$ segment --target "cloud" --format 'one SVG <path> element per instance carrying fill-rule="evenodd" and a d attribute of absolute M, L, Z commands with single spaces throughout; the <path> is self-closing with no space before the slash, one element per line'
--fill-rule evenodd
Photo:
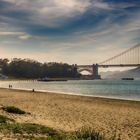
<path fill-rule="evenodd" d="M 118 1 L 106 0 L 46 0 L 0 0 L 0 42 L 1 40 L 0 48 L 7 47 L 15 48 L 17 55 L 14 52 L 14 55 L 24 57 L 24 50 L 34 53 L 30 56 L 30 53 L 27 53 L 30 57 L 37 58 L 34 56 L 41 56 L 37 59 L 44 61 L 47 60 L 63 61 L 71 63 L 91 63 L 106 59 L 107 57 L 127 48 L 132 46 L 139 41 L 140 37 L 140 17 L 139 2 L 134 0 L 130 2 L 129 0 L 125 1 L 117 0 Z M 11 57 L 10 56 L 11 54 L 7 52 L 7 56 Z M 17 44 L 13 42 L 17 42 Z M 116 49 L 118 46 L 118 50 Z"/>
<path fill-rule="evenodd" d="M 3 0 L 4 2 L 15 3 L 17 1 L 15 0 Z"/>
<path fill-rule="evenodd" d="M 24 32 L 0 32 L 0 36 L 5 36 L 6 37 L 6 36 L 13 36 L 13 37 L 16 37 L 19 38 L 20 40 L 28 40 L 34 38 L 30 35 Z M 36 39 L 37 39 L 37 36 Z M 35 37 L 34 37 L 35 38 Z"/>
<path fill-rule="evenodd" d="M 28 40 L 32 38 L 32 36 L 27 34 L 26 34 L 19 36 L 19 39 L 24 40 Z"/>
<path fill-rule="evenodd" d="M 25 34 L 26 33 L 20 32 L 0 32 L 0 36 L 10 36 L 8 35 L 13 36 L 17 36 Z"/>
<path fill-rule="evenodd" d="M 117 12 L 121 9 L 125 10 L 126 12 L 125 8 L 136 7 L 136 3 L 126 3 L 122 2 L 118 3 L 110 3 L 105 1 L 99 0 L 46 0 L 48 1 L 42 0 L 36 0 L 32 1 L 28 0 L 1 0 L 1 2 L 3 6 L 0 10 L 0 17 L 4 23 L 10 23 L 10 26 L 16 26 L 20 28 L 24 28 L 25 31 L 29 33 L 43 34 L 46 35 L 50 33 L 54 35 L 58 33 L 62 34 L 69 33 L 73 32 L 75 30 L 79 30 L 82 28 L 86 28 L 86 30 L 89 28 L 98 24 L 109 17 L 110 18 L 110 22 L 116 17 L 125 19 L 125 14 L 127 13 L 123 11 Z M 115 12 L 115 17 L 113 13 L 113 12 Z"/>
<path fill-rule="evenodd" d="M 113 6 L 105 2 L 97 1 L 93 1 L 93 3 L 92 7 L 97 9 L 108 10 L 112 10 L 113 8 Z"/>
<path fill-rule="evenodd" d="M 38 22 L 39 23 L 44 25 L 44 21 L 49 27 L 50 23 L 49 25 L 50 21 L 52 23 L 60 18 L 61 18 L 62 21 L 64 17 L 66 20 L 68 17 L 72 17 L 78 14 L 80 14 L 86 11 L 86 10 L 90 4 L 89 0 L 87 0 L 87 2 L 83 0 L 78 1 L 76 0 L 50 0 L 46 1 L 42 0 L 34 0 L 34 2 L 29 0 L 8 0 L 4 1 L 5 0 L 1 1 L 2 5 L 7 9 L 2 8 L 2 10 L 0 10 L 3 15 L 12 17 L 16 16 L 20 14 L 23 18 L 23 16 L 28 16 L 29 13 L 29 20 Z"/>

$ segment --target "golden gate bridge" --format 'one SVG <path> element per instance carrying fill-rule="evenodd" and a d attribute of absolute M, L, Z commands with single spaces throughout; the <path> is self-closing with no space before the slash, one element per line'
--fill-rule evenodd
<path fill-rule="evenodd" d="M 134 46 L 121 53 L 110 58 L 97 64 L 89 65 L 75 65 L 76 68 L 78 72 L 87 71 L 91 73 L 92 79 L 101 79 L 101 75 L 100 77 L 98 70 L 99 72 L 99 68 L 120 67 L 139 67 L 140 65 L 140 44 L 138 44 Z"/>

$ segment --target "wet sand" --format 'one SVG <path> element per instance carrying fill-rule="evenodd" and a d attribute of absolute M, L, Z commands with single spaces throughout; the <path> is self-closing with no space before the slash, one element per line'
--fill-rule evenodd
<path fill-rule="evenodd" d="M 31 113 L 26 115 L 17 115 L 9 114 L 1 110 L 0 109 L 0 114 L 7 116 L 14 119 L 18 122 L 22 122 L 37 123 L 58 129 L 66 131 L 71 131 L 76 130 L 82 127 L 90 127 L 96 130 L 96 131 L 100 131 L 109 137 L 115 135 L 122 140 L 140 140 L 140 102 L 119 100 L 102 98 L 88 97 L 76 96 L 60 94 L 35 92 L 15 90 L 4 89 L 0 89 L 0 106 L 14 106 L 24 110 Z"/>

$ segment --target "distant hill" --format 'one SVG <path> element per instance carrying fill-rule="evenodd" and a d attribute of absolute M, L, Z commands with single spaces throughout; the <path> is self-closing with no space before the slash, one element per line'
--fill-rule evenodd
<path fill-rule="evenodd" d="M 113 79 L 127 78 L 131 78 L 140 79 L 140 67 L 137 67 L 137 68 L 129 70 L 123 71 L 116 71 L 112 72 L 110 71 L 106 72 L 102 72 L 100 73 L 102 77 L 102 78 Z"/>

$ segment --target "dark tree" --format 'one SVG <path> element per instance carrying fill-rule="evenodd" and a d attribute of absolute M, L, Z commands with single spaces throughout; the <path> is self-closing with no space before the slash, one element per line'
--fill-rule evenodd
<path fill-rule="evenodd" d="M 56 78 L 59 77 L 78 77 L 79 75 L 76 69 L 77 68 L 72 66 L 64 63 L 55 63 L 57 62 L 49 63 L 42 63 L 29 59 L 24 59 L 14 58 L 10 63 L 8 59 L 0 59 L 0 65 L 2 69 L 2 73 L 8 76 L 10 76 L 18 78 L 42 78 L 47 76 L 48 77 Z"/>

